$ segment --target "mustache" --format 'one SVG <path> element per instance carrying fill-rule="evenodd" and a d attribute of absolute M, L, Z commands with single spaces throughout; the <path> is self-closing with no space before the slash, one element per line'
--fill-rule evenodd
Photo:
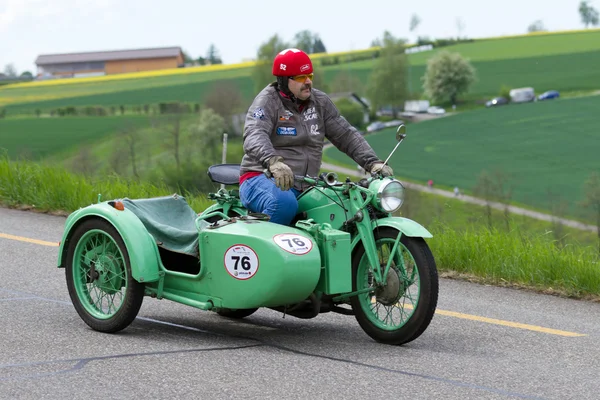
<path fill-rule="evenodd" d="M 303 86 L 302 84 L 301 90 L 310 89 L 312 88 L 312 84 L 304 84 Z"/>

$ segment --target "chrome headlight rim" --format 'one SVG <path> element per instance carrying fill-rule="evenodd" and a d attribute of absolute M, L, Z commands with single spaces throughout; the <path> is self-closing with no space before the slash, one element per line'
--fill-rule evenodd
<path fill-rule="evenodd" d="M 405 188 L 399 180 L 390 177 L 388 178 L 384 178 L 379 184 L 376 195 L 374 198 L 374 204 L 378 209 L 387 213 L 393 213 L 400 209 L 404 202 L 404 192 Z M 398 203 L 397 206 L 389 207 L 389 205 L 384 205 L 385 194 L 385 190 L 389 188 L 390 185 L 399 185 L 401 193 L 401 196 L 395 198 Z"/>

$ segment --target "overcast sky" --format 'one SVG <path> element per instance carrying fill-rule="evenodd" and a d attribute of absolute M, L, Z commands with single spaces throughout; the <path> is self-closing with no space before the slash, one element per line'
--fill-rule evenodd
<path fill-rule="evenodd" d="M 193 57 L 205 56 L 211 43 L 215 45 L 225 63 L 233 63 L 254 57 L 259 46 L 276 33 L 289 42 L 298 31 L 307 30 L 318 34 L 329 52 L 366 48 L 387 29 L 395 36 L 414 40 L 416 34 L 433 38 L 456 36 L 459 31 L 458 26 L 463 25 L 462 35 L 473 38 L 526 33 L 527 26 L 540 19 L 548 30 L 567 30 L 583 28 L 578 12 L 579 0 L 431 0 L 427 1 L 383 0 L 323 0 L 317 1 L 245 0 L 0 0 L 0 72 L 6 64 L 13 63 L 19 73 L 28 70 L 35 73 L 35 60 L 38 55 L 47 54 L 171 46 L 180 46 Z M 409 32 L 409 22 L 414 13 L 422 20 L 416 32 Z M 600 9 L 600 0 L 591 2 L 596 9 Z"/>

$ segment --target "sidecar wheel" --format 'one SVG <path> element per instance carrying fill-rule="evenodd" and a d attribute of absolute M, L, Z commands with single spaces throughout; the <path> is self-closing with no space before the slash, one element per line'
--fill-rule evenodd
<path fill-rule="evenodd" d="M 230 309 L 223 309 L 219 311 L 217 311 L 217 314 L 223 317 L 231 318 L 236 319 L 242 319 L 251 315 L 259 309 L 257 308 L 252 308 L 250 309 L 238 309 L 234 310 Z"/>
<path fill-rule="evenodd" d="M 142 303 L 144 295 L 144 285 L 134 280 L 132 276 L 129 256 L 123 240 L 115 228 L 104 219 L 94 218 L 85 221 L 75 229 L 69 241 L 66 262 L 66 281 L 70 297 L 77 312 L 86 324 L 95 330 L 108 333 L 114 333 L 127 327 L 136 318 Z"/>
<path fill-rule="evenodd" d="M 422 238 L 402 236 L 401 240 L 395 253 L 388 275 L 387 284 L 371 293 L 366 293 L 352 297 L 350 301 L 358 323 L 369 336 L 378 342 L 397 345 L 407 343 L 419 337 L 427 328 L 435 312 L 439 288 L 437 271 L 434 258 L 426 242 Z M 362 245 L 353 253 L 353 290 L 358 290 L 374 286 L 373 272 Z M 391 228 L 380 228 L 375 231 L 377 250 L 380 263 L 379 267 L 383 273 L 391 254 L 395 240 L 400 232 Z"/>

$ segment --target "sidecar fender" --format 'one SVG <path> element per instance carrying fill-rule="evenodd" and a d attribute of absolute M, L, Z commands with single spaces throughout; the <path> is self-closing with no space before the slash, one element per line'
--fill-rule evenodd
<path fill-rule="evenodd" d="M 158 249 L 154 240 L 137 216 L 132 212 L 126 209 L 122 211 L 117 210 L 105 202 L 105 203 L 94 204 L 78 210 L 69 215 L 65 223 L 65 228 L 59 249 L 58 267 L 63 268 L 69 241 L 73 231 L 80 223 L 90 218 L 101 218 L 112 224 L 122 237 L 129 255 L 132 274 L 135 280 L 142 282 L 151 282 L 159 280 L 159 258 Z"/>
<path fill-rule="evenodd" d="M 379 219 L 373 225 L 373 231 L 379 227 L 390 227 L 399 230 L 404 236 L 415 237 L 430 238 L 434 236 L 424 227 L 415 221 L 406 218 L 398 217 L 389 217 L 385 218 Z M 353 238 L 352 247 L 354 249 L 356 245 L 360 242 L 360 235 Z"/>

